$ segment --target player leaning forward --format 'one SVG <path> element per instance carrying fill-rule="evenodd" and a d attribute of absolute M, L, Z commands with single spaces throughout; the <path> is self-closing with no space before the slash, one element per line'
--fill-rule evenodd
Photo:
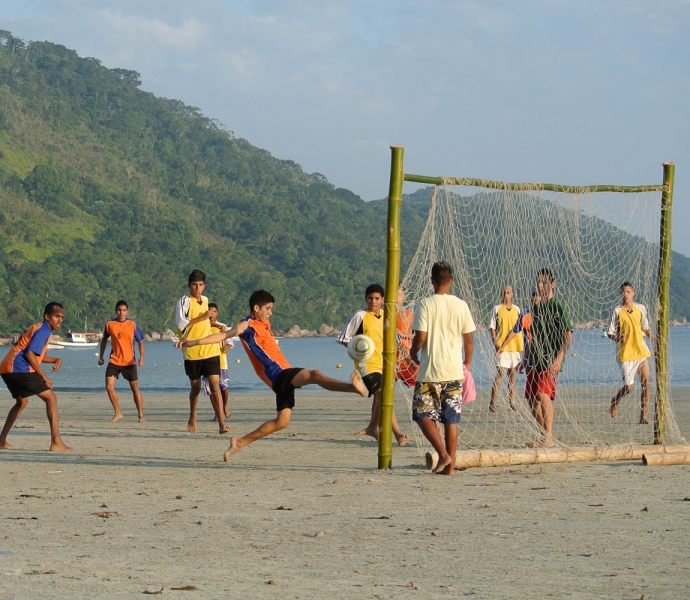
<path fill-rule="evenodd" d="M 610 413 L 611 417 L 616 418 L 619 404 L 622 398 L 633 390 L 635 374 L 639 376 L 641 388 L 641 408 L 639 424 L 649 424 L 647 413 L 649 397 L 650 372 L 648 360 L 651 354 L 644 340 L 645 335 L 653 342 L 651 331 L 649 325 L 646 306 L 633 302 L 634 292 L 632 284 L 626 281 L 620 286 L 621 305 L 615 308 L 612 314 L 607 334 L 610 339 L 616 341 L 623 385 L 616 395 L 611 399 Z"/>
<path fill-rule="evenodd" d="M 56 302 L 51 302 L 44 307 L 44 321 L 28 328 L 0 362 L 0 373 L 12 396 L 15 400 L 15 405 L 10 409 L 0 434 L 0 449 L 13 449 L 7 442 L 7 436 L 19 415 L 27 405 L 29 396 L 37 395 L 45 402 L 51 433 L 50 451 L 71 451 L 72 449 L 64 444 L 60 435 L 57 399 L 52 389 L 52 382 L 40 367 L 42 363 L 53 364 L 51 371 L 56 372 L 61 368 L 62 359 L 46 356 L 46 352 L 52 332 L 61 326 L 64 316 L 64 307 Z"/>
<path fill-rule="evenodd" d="M 421 351 L 413 399 L 413 418 L 427 439 L 438 453 L 438 463 L 434 473 L 450 474 L 454 472 L 458 430 L 461 414 L 462 389 L 464 376 L 463 365 L 470 369 L 473 352 L 473 333 L 476 328 L 467 303 L 451 294 L 451 286 L 454 280 L 451 266 L 446 261 L 433 264 L 431 272 L 431 281 L 435 294 L 422 300 L 417 304 L 413 326 L 415 334 L 410 351 L 411 357 L 417 362 L 417 354 Z M 437 421 L 444 425 L 445 447 L 436 425 Z"/>
<path fill-rule="evenodd" d="M 211 400 L 219 425 L 219 433 L 223 434 L 231 429 L 225 425 L 225 415 L 223 411 L 219 382 L 221 373 L 220 346 L 216 344 L 199 347 L 190 347 L 186 344 L 184 367 L 190 382 L 190 416 L 187 429 L 192 433 L 197 433 L 196 410 L 203 376 L 208 380 L 211 393 Z M 212 332 L 211 323 L 209 319 L 209 308 L 208 299 L 201 294 L 205 288 L 206 274 L 195 268 L 188 277 L 189 294 L 181 297 L 176 305 L 176 321 L 181 339 L 192 341 L 209 336 Z"/>
<path fill-rule="evenodd" d="M 275 392 L 277 416 L 243 437 L 232 437 L 230 446 L 224 454 L 224 461 L 228 461 L 230 456 L 250 444 L 287 427 L 290 422 L 292 411 L 295 405 L 294 390 L 309 384 L 315 384 L 329 391 L 355 393 L 367 398 L 368 391 L 358 372 L 354 371 L 349 384 L 326 376 L 321 371 L 302 368 L 292 368 L 280 349 L 271 329 L 270 320 L 275 300 L 271 294 L 264 290 L 256 290 L 249 298 L 250 315 L 228 330 L 208 336 L 202 339 L 181 341 L 175 346 L 187 348 L 203 345 L 218 345 L 225 340 L 238 335 L 257 375 Z"/>

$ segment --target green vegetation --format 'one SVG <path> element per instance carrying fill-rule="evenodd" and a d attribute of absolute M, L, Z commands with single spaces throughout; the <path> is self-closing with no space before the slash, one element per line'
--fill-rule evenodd
<path fill-rule="evenodd" d="M 56 299 L 66 304 L 66 328 L 81 330 L 86 317 L 93 331 L 113 315 L 116 299 L 126 298 L 145 332 L 174 326 L 169 313 L 184 290 L 188 271 L 201 267 L 208 275 L 207 296 L 219 304 L 223 320 L 233 321 L 247 313 L 246 301 L 252 290 L 263 287 L 276 295 L 275 329 L 286 329 L 295 324 L 314 329 L 324 322 L 338 328 L 361 302 L 365 285 L 385 278 L 385 201 L 366 203 L 350 191 L 333 187 L 322 175 L 305 173 L 294 161 L 276 159 L 180 101 L 156 97 L 139 89 L 140 75 L 134 71 L 104 68 L 96 58 L 80 58 L 73 50 L 46 42 L 26 42 L 0 31 L 0 332 L 17 332 L 39 318 L 45 302 Z M 403 266 L 411 259 L 428 207 L 428 192 L 421 190 L 404 203 Z M 674 254 L 676 269 L 672 277 L 674 317 L 690 316 L 690 260 Z"/>

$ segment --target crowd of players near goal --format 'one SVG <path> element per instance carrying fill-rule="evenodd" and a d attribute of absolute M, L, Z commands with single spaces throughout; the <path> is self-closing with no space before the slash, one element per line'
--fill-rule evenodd
<path fill-rule="evenodd" d="M 345 346 L 354 335 L 365 333 L 375 342 L 375 353 L 368 361 L 357 363 L 349 382 L 332 379 L 318 370 L 291 367 L 280 349 L 269 324 L 275 300 L 265 289 L 254 292 L 249 299 L 249 315 L 232 328 L 217 321 L 218 308 L 203 295 L 206 275 L 195 269 L 188 277 L 189 294 L 182 296 L 176 306 L 176 321 L 182 340 L 175 345 L 185 351 L 185 372 L 190 382 L 188 431 L 197 433 L 196 410 L 202 382 L 211 400 L 221 435 L 231 430 L 224 421 L 231 416 L 228 407 L 227 351 L 232 337 L 239 336 L 257 374 L 276 394 L 277 416 L 243 437 L 233 437 L 224 457 L 224 461 L 249 444 L 288 426 L 295 403 L 294 390 L 312 383 L 330 391 L 353 393 L 373 397 L 370 425 L 357 433 L 378 438 L 380 431 L 378 420 L 381 387 L 384 289 L 376 283 L 365 291 L 366 310 L 355 311 L 337 340 Z M 444 262 L 434 264 L 430 277 L 435 294 L 419 302 L 412 326 L 414 337 L 409 349 L 410 361 L 419 367 L 413 399 L 413 419 L 439 454 L 438 473 L 453 473 L 463 376 L 462 365 L 469 369 L 472 359 L 474 322 L 465 302 L 450 294 L 453 277 L 451 266 Z M 490 410 L 496 411 L 496 397 L 504 371 L 508 369 L 510 406 L 515 409 L 514 370 L 527 372 L 525 396 L 543 435 L 539 440 L 525 444 L 530 447 L 553 447 L 553 420 L 557 381 L 572 339 L 572 327 L 566 305 L 554 297 L 555 276 L 547 267 L 537 272 L 532 311 L 521 311 L 512 302 L 512 289 L 507 285 L 503 291 L 503 303 L 492 310 L 490 329 L 497 355 L 497 371 L 492 388 Z M 0 449 L 9 449 L 7 434 L 32 395 L 38 395 L 46 404 L 53 451 L 71 451 L 61 440 L 56 396 L 41 363 L 52 364 L 53 373 L 61 368 L 61 359 L 45 355 L 51 334 L 61 326 L 65 308 L 53 301 L 45 307 L 43 322 L 29 327 L 0 363 L 0 373 L 15 401 L 0 432 Z M 615 419 L 621 399 L 632 391 L 636 374 L 640 377 L 642 392 L 640 423 L 645 423 L 649 392 L 649 351 L 644 341 L 644 334 L 651 338 L 645 306 L 633 302 L 634 288 L 628 281 L 621 285 L 621 304 L 612 315 L 607 336 L 617 342 L 623 385 L 611 402 L 610 413 Z M 116 304 L 116 318 L 106 323 L 98 360 L 101 365 L 108 337 L 113 347 L 105 373 L 107 393 L 115 411 L 111 423 L 123 418 L 114 384 L 119 375 L 129 382 L 140 422 L 144 421 L 142 396 L 138 386 L 137 366 L 144 366 L 144 336 L 136 323 L 128 318 L 129 307 L 123 299 Z M 393 432 L 400 446 L 409 441 L 393 417 Z M 445 427 L 445 441 L 441 440 L 438 425 Z M 135 341 L 139 346 L 138 362 L 134 350 Z"/>

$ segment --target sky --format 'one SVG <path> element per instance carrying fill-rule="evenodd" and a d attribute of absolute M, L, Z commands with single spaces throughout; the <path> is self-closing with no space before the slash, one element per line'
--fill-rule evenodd
<path fill-rule="evenodd" d="M 347 188 L 369 201 L 387 196 L 391 145 L 405 147 L 405 171 L 412 173 L 517 181 L 630 185 L 662 183 L 662 162 L 675 162 L 673 249 L 690 257 L 690 65 L 690 0 L 279 0 L 0 0 L 0 27 L 25 40 L 47 40 L 99 59 L 106 66 L 140 71 L 144 90 L 196 106 L 239 136 L 281 158 L 298 162 L 306 171 L 324 174 L 335 186 Z M 415 191 L 416 184 L 406 184 L 404 192 Z"/>

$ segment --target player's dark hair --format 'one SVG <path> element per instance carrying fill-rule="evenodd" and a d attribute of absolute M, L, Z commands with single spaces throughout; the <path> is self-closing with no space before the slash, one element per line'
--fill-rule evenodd
<path fill-rule="evenodd" d="M 250 312 L 254 310 L 254 306 L 258 306 L 260 308 L 265 305 L 270 303 L 274 303 L 275 299 L 272 294 L 265 290 L 257 290 L 252 293 L 249 299 L 249 304 Z"/>
<path fill-rule="evenodd" d="M 128 310 L 128 303 L 124 300 L 119 300 L 116 304 L 115 310 L 116 308 L 116 310 L 121 306 L 125 306 Z"/>
<path fill-rule="evenodd" d="M 621 285 L 620 287 L 620 291 L 622 292 L 624 287 L 629 287 L 634 290 L 634 288 L 633 284 L 628 281 L 624 281 Z"/>
<path fill-rule="evenodd" d="M 208 304 L 208 307 L 209 309 L 214 308 L 219 311 L 218 306 L 216 303 L 212 303 L 212 302 Z"/>
<path fill-rule="evenodd" d="M 54 314 L 56 308 L 64 309 L 63 305 L 57 302 L 50 302 L 45 306 L 44 311 L 44 317 L 46 316 L 50 316 Z"/>
<path fill-rule="evenodd" d="M 206 276 L 204 272 L 198 269 L 194 269 L 189 275 L 188 280 L 188 284 L 199 281 L 205 282 Z"/>
<path fill-rule="evenodd" d="M 371 294 L 378 293 L 383 297 L 385 296 L 384 292 L 384 288 L 381 285 L 377 284 L 371 284 L 366 288 L 365 293 L 365 298 L 369 296 Z"/>
<path fill-rule="evenodd" d="M 542 278 L 547 278 L 550 283 L 554 283 L 555 279 L 553 272 L 550 268 L 543 268 L 538 271 L 537 275 L 537 279 Z"/>
<path fill-rule="evenodd" d="M 448 283 L 453 276 L 452 268 L 448 262 L 444 261 L 440 261 L 435 263 L 432 267 L 431 272 L 431 277 L 434 282 L 438 285 L 444 285 Z"/>

